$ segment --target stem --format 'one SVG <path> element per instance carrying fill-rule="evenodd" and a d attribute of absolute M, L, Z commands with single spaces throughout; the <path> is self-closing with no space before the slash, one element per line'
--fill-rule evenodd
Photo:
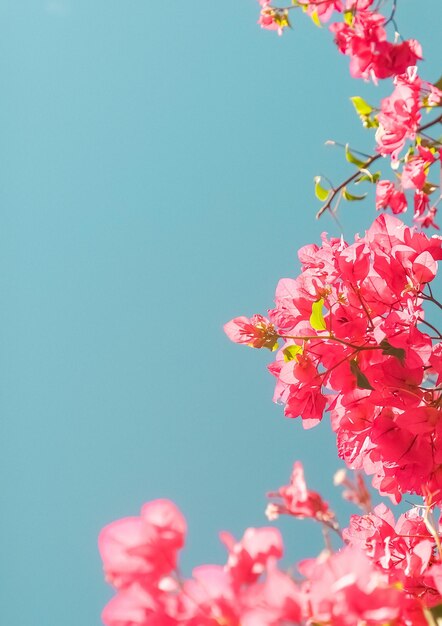
<path fill-rule="evenodd" d="M 334 140 L 326 140 L 325 145 L 331 146 L 335 146 L 340 147 L 345 149 L 346 148 L 348 144 L 347 145 L 340 142 L 338 142 Z M 351 147 L 351 151 L 356 154 L 358 154 L 366 158 L 370 158 L 372 156 L 371 155 Z M 322 177 L 327 180 L 329 180 L 324 176 Z"/>
<path fill-rule="evenodd" d="M 332 189 L 329 199 L 327 201 L 316 214 L 316 218 L 319 219 L 326 211 L 330 211 L 333 202 L 336 197 L 343 189 L 345 187 L 356 179 L 361 174 L 359 169 L 350 176 L 336 188 Z M 417 134 L 437 124 L 442 122 L 442 114 L 438 116 L 438 117 L 417 129 Z M 380 154 L 375 154 L 368 159 L 364 165 L 364 169 L 368 169 L 375 161 L 379 160 L 383 156 Z"/>
<path fill-rule="evenodd" d="M 418 318 L 418 321 L 424 324 L 430 328 L 437 333 L 439 339 L 442 339 L 442 335 L 437 328 L 430 323 L 425 320 L 421 318 Z"/>
<path fill-rule="evenodd" d="M 432 302 L 441 309 L 442 309 L 442 304 L 432 296 L 427 296 L 421 292 L 420 296 L 423 300 Z"/>
<path fill-rule="evenodd" d="M 391 13 L 389 17 L 386 21 L 384 25 L 385 26 L 389 24 L 392 21 L 397 31 L 397 28 L 394 22 L 394 19 L 397 8 L 397 0 L 393 0 L 392 8 Z"/>
<path fill-rule="evenodd" d="M 439 535 L 436 529 L 433 515 L 431 510 L 429 506 L 426 506 L 423 518 L 426 527 L 432 536 L 436 544 L 440 559 L 442 559 L 442 547 Z"/>
<path fill-rule="evenodd" d="M 322 215 L 326 211 L 331 209 L 331 206 L 335 198 L 341 191 L 345 187 L 354 180 L 361 174 L 359 168 L 356 172 L 349 177 L 337 187 L 333 189 L 329 199 L 327 201 L 321 208 L 316 215 L 316 218 L 319 219 Z M 373 155 L 368 159 L 364 165 L 364 169 L 368 169 L 374 162 L 381 158 L 382 154 L 376 154 L 378 155 Z"/>
<path fill-rule="evenodd" d="M 278 335 L 279 338 L 305 341 L 314 340 L 329 340 L 334 341 L 340 343 L 357 351 L 366 350 L 370 350 L 383 349 L 379 346 L 359 346 L 355 345 L 333 336 L 322 336 L 318 335 L 312 336 L 294 336 Z"/>

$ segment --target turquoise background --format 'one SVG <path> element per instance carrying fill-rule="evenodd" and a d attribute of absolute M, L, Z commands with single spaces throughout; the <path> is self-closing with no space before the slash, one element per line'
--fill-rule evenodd
<path fill-rule="evenodd" d="M 182 559 L 185 573 L 201 562 L 221 562 L 225 555 L 216 535 L 223 528 L 239 536 L 247 526 L 265 525 L 265 493 L 287 482 L 293 460 L 303 460 L 309 484 L 345 512 L 331 478 L 339 464 L 326 418 L 319 428 L 304 433 L 299 421 L 287 420 L 272 402 L 273 380 L 264 367 L 272 356 L 233 345 L 223 336 L 222 324 L 236 315 L 264 312 L 271 306 L 277 279 L 298 273 L 296 248 L 319 239 L 320 230 L 339 235 L 339 227 L 327 216 L 318 224 L 312 178 L 321 172 L 339 181 L 351 171 L 340 150 L 322 147 L 329 137 L 371 151 L 374 138 L 363 130 L 347 98 L 358 93 L 374 103 L 392 87 L 375 87 L 350 79 L 347 59 L 338 55 L 326 30 L 318 30 L 303 14 L 293 12 L 293 30 L 282 37 L 258 29 L 256 0 L 154 2 L 150 0 L 2 0 L 0 4 L 1 132 L 0 154 L 1 380 L 0 471 L 0 600 L 2 623 L 12 626 L 98 626 L 100 611 L 112 593 L 103 582 L 96 542 L 100 528 L 116 518 L 137 513 L 143 502 L 162 496 L 176 500 L 189 522 L 189 542 Z M 427 62 L 422 74 L 435 81 L 442 72 L 440 57 L 441 0 L 399 2 L 397 18 L 404 36 L 422 39 Z M 308 522 L 282 520 L 289 562 L 320 552 L 321 531 Z M 375 217 L 371 202 L 342 206 L 339 217 L 349 239 Z"/>

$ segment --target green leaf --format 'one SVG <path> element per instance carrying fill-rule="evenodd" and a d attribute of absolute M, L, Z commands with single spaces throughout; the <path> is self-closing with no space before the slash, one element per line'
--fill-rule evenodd
<path fill-rule="evenodd" d="M 435 184 L 430 182 L 431 181 L 426 181 L 424 186 L 422 189 L 423 192 L 428 195 L 432 194 L 437 188 L 438 190 L 438 185 Z"/>
<path fill-rule="evenodd" d="M 360 201 L 364 199 L 367 195 L 367 193 L 366 193 L 362 195 L 358 195 L 350 194 L 345 187 L 343 188 L 342 194 L 345 200 L 350 201 Z"/>
<path fill-rule="evenodd" d="M 273 18 L 276 24 L 282 29 L 288 27 L 290 28 L 291 26 L 289 19 L 288 11 L 283 9 L 278 9 L 273 16 Z"/>
<path fill-rule="evenodd" d="M 381 172 L 378 171 L 373 173 L 371 172 L 367 169 L 361 169 L 361 172 L 364 172 L 364 174 L 360 176 L 354 181 L 356 185 L 357 184 L 367 181 L 371 183 L 375 183 L 378 182 L 381 176 Z"/>
<path fill-rule="evenodd" d="M 379 345 L 382 349 L 382 355 L 394 356 L 402 362 L 405 360 L 406 354 L 405 350 L 402 348 L 397 348 L 391 345 L 388 341 L 389 340 L 383 339 Z"/>
<path fill-rule="evenodd" d="M 425 617 L 429 626 L 442 626 L 442 605 L 438 605 L 431 608 L 424 608 Z"/>
<path fill-rule="evenodd" d="M 350 98 L 355 109 L 359 116 L 365 116 L 369 115 L 373 112 L 373 108 L 362 98 L 358 96 L 355 96 Z"/>
<path fill-rule="evenodd" d="M 312 313 L 310 317 L 310 323 L 313 329 L 318 330 L 326 330 L 326 325 L 325 320 L 323 315 L 323 311 L 324 299 L 322 298 L 312 304 Z"/>
<path fill-rule="evenodd" d="M 346 160 L 361 169 L 365 167 L 366 163 L 366 162 L 362 161 L 359 159 L 351 152 L 348 144 L 346 144 L 345 148 L 345 152 Z"/>
<path fill-rule="evenodd" d="M 348 11 L 344 11 L 343 17 L 344 15 L 344 21 L 348 26 L 352 27 L 353 25 L 354 19 L 354 15 L 353 11 L 349 10 Z"/>
<path fill-rule="evenodd" d="M 350 367 L 352 374 L 356 377 L 356 381 L 358 388 L 363 389 L 373 390 L 374 389 L 370 384 L 367 378 L 360 369 L 359 365 L 355 359 L 350 361 Z"/>
<path fill-rule="evenodd" d="M 301 346 L 297 345 L 290 345 L 283 350 L 284 361 L 287 362 L 294 360 L 296 360 L 297 355 L 303 352 L 303 348 Z"/>
<path fill-rule="evenodd" d="M 314 178 L 315 186 L 315 193 L 317 198 L 322 202 L 326 201 L 329 196 L 330 192 L 330 190 L 325 189 L 321 184 L 321 176 L 317 176 Z"/>
<path fill-rule="evenodd" d="M 314 11 L 310 14 L 310 16 L 313 22 L 317 27 L 322 28 L 322 24 L 319 18 L 318 14 L 316 10 L 312 10 Z"/>
<path fill-rule="evenodd" d="M 434 85 L 435 87 L 441 90 L 442 90 L 442 75 L 436 83 L 434 83 Z"/>
<path fill-rule="evenodd" d="M 367 116 L 361 116 L 362 123 L 365 128 L 378 128 L 379 126 L 379 122 L 376 116 L 371 117 Z"/>

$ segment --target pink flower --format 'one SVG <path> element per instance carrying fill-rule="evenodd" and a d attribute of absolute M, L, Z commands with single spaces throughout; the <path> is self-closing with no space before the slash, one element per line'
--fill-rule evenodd
<path fill-rule="evenodd" d="M 391 182 L 386 180 L 380 180 L 376 186 L 376 210 L 390 208 L 394 214 L 402 213 L 407 210 L 407 200 L 405 194 Z"/>
<path fill-rule="evenodd" d="M 271 0 L 258 0 L 262 8 L 261 9 L 260 16 L 258 22 L 262 28 L 269 30 L 277 31 L 280 36 L 282 35 L 284 29 L 290 26 L 288 15 L 288 10 L 276 8 L 270 6 Z"/>
<path fill-rule="evenodd" d="M 173 614 L 177 612 L 174 600 L 164 593 L 157 591 L 153 593 L 148 591 L 137 583 L 135 583 L 128 588 L 120 591 L 106 606 L 102 613 L 102 620 L 105 626 L 174 626 L 183 623 L 174 618 Z"/>
<path fill-rule="evenodd" d="M 405 73 L 395 77 L 395 88 L 391 96 L 381 101 L 381 111 L 378 116 L 379 126 L 376 133 L 376 140 L 378 144 L 378 152 L 384 156 L 391 155 L 391 159 L 397 159 L 400 152 L 404 146 L 407 139 L 414 140 L 421 118 L 421 89 L 422 83 L 417 74 L 417 68 L 409 67 Z"/>
<path fill-rule="evenodd" d="M 401 178 L 401 182 L 403 189 L 413 189 L 422 190 L 425 184 L 426 180 L 425 162 L 421 157 L 416 157 L 409 160 L 403 167 Z"/>
<path fill-rule="evenodd" d="M 242 317 L 237 317 L 224 325 L 224 331 L 232 342 L 250 345 L 250 347 L 259 348 L 265 347 L 271 350 L 277 349 L 277 335 L 274 327 L 266 317 L 256 314 L 252 318 Z"/>
<path fill-rule="evenodd" d="M 432 227 L 439 230 L 439 226 L 435 222 L 437 211 L 435 207 L 428 208 L 426 213 L 422 214 L 425 209 L 428 205 L 427 198 L 429 197 L 424 194 L 420 195 L 416 194 L 415 201 L 415 213 L 419 216 L 415 217 L 415 221 L 420 224 L 424 228 L 428 228 Z"/>
<path fill-rule="evenodd" d="M 346 500 L 353 503 L 366 512 L 371 510 L 371 497 L 364 480 L 363 476 L 359 473 L 357 473 L 353 481 L 347 477 L 347 473 L 345 469 L 341 469 L 336 472 L 334 476 L 334 485 L 341 485 L 345 488 L 341 496 Z"/>
<path fill-rule="evenodd" d="M 419 146 L 419 154 L 408 159 L 403 168 L 401 178 L 401 182 L 403 189 L 414 189 L 422 191 L 425 185 L 429 168 L 435 161 L 435 157 L 430 151 Z"/>
<path fill-rule="evenodd" d="M 229 557 L 227 562 L 226 569 L 230 574 L 233 580 L 237 585 L 254 583 L 265 570 L 270 557 L 278 559 L 282 557 L 283 549 L 282 538 L 280 533 L 276 528 L 266 528 L 247 528 L 241 541 L 236 542 L 230 533 L 224 532 L 220 534 L 221 541 L 225 544 L 229 552 Z"/>
<path fill-rule="evenodd" d="M 302 587 L 307 596 L 306 611 L 309 623 L 328 624 L 335 626 L 353 626 L 364 623 L 372 626 L 395 622 L 399 617 L 405 603 L 405 595 L 390 580 L 388 576 L 380 570 L 357 548 L 348 547 L 334 554 L 325 553 L 316 559 L 303 562 L 299 568 L 307 579 Z"/>
<path fill-rule="evenodd" d="M 312 518 L 322 522 L 331 522 L 334 518 L 334 514 L 329 508 L 327 503 L 323 500 L 319 494 L 308 489 L 305 482 L 303 468 L 302 464 L 299 461 L 294 463 L 293 469 L 289 485 L 280 487 L 277 492 L 269 494 L 269 497 L 278 500 L 268 505 L 266 513 L 270 519 L 275 519 L 281 514 L 286 514 L 301 518 Z"/>
<path fill-rule="evenodd" d="M 315 12 L 319 19 L 323 23 L 327 22 L 335 11 L 342 12 L 343 8 L 343 3 L 339 0 L 300 0 L 300 4 L 307 8 L 306 9 L 308 14 L 311 15 Z"/>
<path fill-rule="evenodd" d="M 269 369 L 276 379 L 274 401 L 283 404 L 286 417 L 301 417 L 303 426 L 309 429 L 320 422 L 327 407 L 330 411 L 332 427 L 336 434 L 339 455 L 351 469 L 362 470 L 373 477 L 373 485 L 397 503 L 405 491 L 420 494 L 427 484 L 438 490 L 442 488 L 442 462 L 430 451 L 442 448 L 442 429 L 427 405 L 438 401 L 438 397 L 426 392 L 424 374 L 431 369 L 432 340 L 423 323 L 422 291 L 437 275 L 437 262 L 442 256 L 442 238 L 430 238 L 407 227 L 399 219 L 382 213 L 363 236 L 350 245 L 342 239 L 322 239 L 322 245 L 305 246 L 298 252 L 302 265 L 301 275 L 293 279 L 282 279 L 277 286 L 274 309 L 270 312 L 274 333 L 283 343 Z M 292 505 L 283 489 L 276 494 L 277 502 L 269 505 L 268 512 L 272 518 L 280 513 L 305 514 L 298 508 L 304 499 L 293 497 Z M 377 193 L 378 206 L 395 205 L 392 199 L 400 193 L 390 181 L 380 181 Z M 295 491 L 300 482 L 294 479 L 291 489 Z M 432 407 L 440 417 L 441 405 Z M 251 332 L 242 341 L 251 342 Z M 419 152 L 420 158 L 427 159 L 429 155 Z"/>
<path fill-rule="evenodd" d="M 351 24 L 341 22 L 332 24 L 329 28 L 335 36 L 335 41 L 340 52 L 350 57 L 350 72 L 353 77 L 367 80 L 371 79 L 375 82 L 380 79 L 401 74 L 410 66 L 415 65 L 418 60 L 422 58 L 422 51 L 418 42 L 410 40 L 397 44 L 388 42 L 385 27 L 385 19 L 383 15 L 360 7 L 358 2 L 358 9 Z"/>
<path fill-rule="evenodd" d="M 178 508 L 171 502 L 167 500 L 155 500 L 143 506 L 140 517 L 134 517 L 124 518 L 110 524 L 101 531 L 99 538 L 99 548 L 103 561 L 105 574 L 109 583 L 118 588 L 124 588 L 134 582 L 150 584 L 155 582 L 175 569 L 178 551 L 183 547 L 185 538 L 186 528 L 185 520 Z"/>

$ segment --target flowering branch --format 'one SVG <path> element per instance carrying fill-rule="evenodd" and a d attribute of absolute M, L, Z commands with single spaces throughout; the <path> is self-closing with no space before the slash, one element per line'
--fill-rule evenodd
<path fill-rule="evenodd" d="M 186 521 L 177 507 L 166 499 L 146 503 L 139 516 L 122 519 L 105 527 L 98 540 L 106 577 L 117 593 L 102 613 L 105 626 L 280 626 L 284 624 L 328 626 L 434 626 L 442 610 L 442 557 L 441 524 L 436 522 L 435 509 L 442 507 L 442 331 L 425 319 L 424 303 L 430 302 L 442 309 L 431 288 L 442 256 L 442 238 L 426 235 L 387 213 L 379 216 L 362 237 L 357 236 L 353 243 L 323 235 L 321 244 L 306 245 L 298 251 L 302 271 L 297 277 L 280 279 L 276 289 L 274 307 L 267 316 L 236 317 L 225 325 L 224 330 L 232 342 L 273 351 L 276 359 L 267 367 L 276 380 L 274 397 L 289 418 L 300 418 L 305 429 L 315 427 L 328 413 L 336 437 L 338 455 L 356 475 L 352 481 L 342 469 L 335 475 L 334 484 L 344 486 L 343 497 L 361 509 L 342 530 L 332 509 L 320 494 L 307 487 L 301 462 L 295 462 L 289 482 L 270 494 L 266 514 L 271 522 L 283 515 L 320 522 L 327 550 L 299 564 L 297 578 L 277 565 L 283 554 L 282 536 L 275 527 L 248 528 L 240 540 L 225 532 L 219 534 L 227 552 L 225 564 L 198 566 L 187 579 L 178 574 L 178 556 L 185 543 Z M 422 57 L 420 44 L 413 40 L 389 42 L 385 26 L 395 23 L 397 0 L 393 0 L 389 18 L 380 14 L 381 0 L 373 10 L 373 0 L 293 0 L 291 7 L 275 8 L 269 0 L 259 0 L 261 27 L 281 33 L 289 25 L 289 10 L 301 7 L 319 27 L 338 14 L 344 19 L 329 26 L 340 52 L 350 57 L 350 70 L 353 77 L 374 81 L 392 77 L 395 89 L 376 109 L 357 96 L 351 99 L 366 128 L 376 129 L 376 153 L 368 155 L 345 148 L 346 158 L 357 170 L 338 186 L 324 189 L 318 176 L 315 193 L 324 203 L 317 215 L 336 210 L 341 199 L 352 201 L 362 199 L 347 192 L 348 184 L 366 181 L 376 184 L 376 208 L 401 213 L 407 208 L 406 190 L 414 190 L 414 219 L 419 226 L 435 226 L 436 208 L 442 197 L 442 144 L 424 132 L 442 121 L 442 114 L 422 125 L 422 111 L 442 106 L 442 83 L 431 84 L 418 77 L 416 64 Z M 397 518 L 385 504 L 374 506 L 362 474 L 372 475 L 372 487 L 396 505 L 405 494 L 415 494 L 424 500 Z M 368 169 L 382 157 L 389 157 L 397 177 L 394 184 Z M 438 187 L 427 178 L 436 165 L 440 171 L 439 198 L 431 207 L 429 197 Z M 338 534 L 344 545 L 334 553 L 328 530 Z"/>
<path fill-rule="evenodd" d="M 327 200 L 317 213 L 315 218 L 319 219 L 326 211 L 333 211 L 332 206 L 337 196 L 342 194 L 343 190 L 350 184 L 360 177 L 361 177 L 361 173 L 366 175 L 371 165 L 380 159 L 383 155 L 379 153 L 378 154 L 370 155 L 368 159 L 362 163 L 360 165 L 356 171 L 339 185 L 335 188 L 332 188 L 328 194 Z M 442 114 L 433 120 L 421 126 L 417 130 L 417 136 L 421 135 L 426 130 L 438 124 L 442 123 Z"/>

